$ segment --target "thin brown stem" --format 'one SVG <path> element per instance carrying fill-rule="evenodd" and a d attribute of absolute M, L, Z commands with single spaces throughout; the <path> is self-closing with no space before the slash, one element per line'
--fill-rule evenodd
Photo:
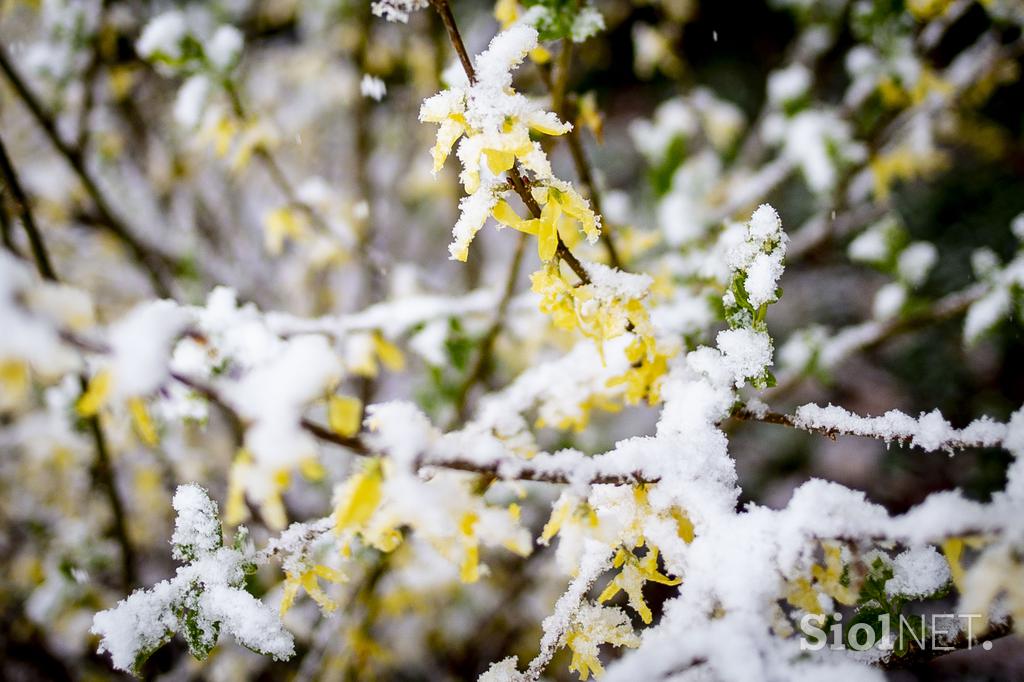
<path fill-rule="evenodd" d="M 121 549 L 121 575 L 124 589 L 129 590 L 136 584 L 135 553 L 128 534 L 124 506 L 116 486 L 116 480 L 111 465 L 110 455 L 105 436 L 98 415 L 92 415 L 84 420 L 96 449 L 95 475 L 107 498 L 113 517 L 113 534 Z M 47 281 L 57 282 L 58 278 L 54 269 L 44 240 L 36 225 L 29 201 L 23 190 L 16 171 L 0 138 L 0 167 L 5 185 L 10 192 L 19 210 L 21 221 L 30 241 L 33 257 L 40 276 Z M 79 382 L 82 393 L 86 392 L 89 382 L 84 374 L 79 374 Z"/>
<path fill-rule="evenodd" d="M 871 430 L 865 431 L 808 423 L 797 416 L 765 410 L 756 410 L 742 407 L 733 411 L 732 417 L 739 420 L 777 425 L 822 435 L 834 440 L 839 436 L 855 436 L 879 439 L 908 445 L 914 441 L 912 434 L 900 434 L 882 433 Z M 950 438 L 941 443 L 941 448 L 958 449 L 992 446 L 991 439 L 979 439 Z"/>
<path fill-rule="evenodd" d="M 163 297 L 171 297 L 175 259 L 154 246 L 143 243 L 126 223 L 116 215 L 87 165 L 82 150 L 65 142 L 57 131 L 54 119 L 44 108 L 9 60 L 5 50 L 0 46 L 0 68 L 18 96 L 52 144 L 73 170 L 92 201 L 104 227 L 122 242 L 146 272 L 156 293 Z"/>
<path fill-rule="evenodd" d="M 134 549 L 128 534 L 125 509 L 120 495 L 116 487 L 116 479 L 111 464 L 110 453 L 98 414 L 88 417 L 85 421 L 96 451 L 95 471 L 97 480 L 103 489 L 113 515 L 113 534 L 121 549 L 121 572 L 124 589 L 131 590 L 137 583 L 135 568 L 136 563 Z M 80 375 L 79 379 L 82 392 L 87 391 L 88 383 L 84 375 Z"/>
<path fill-rule="evenodd" d="M 502 329 L 510 302 L 514 293 L 520 267 L 524 256 L 527 237 L 526 233 L 520 233 L 514 254 L 510 263 L 503 294 L 493 320 L 482 339 L 473 365 L 457 392 L 455 402 L 455 420 L 461 421 L 465 420 L 469 393 L 486 373 L 490 363 L 494 345 Z"/>
<path fill-rule="evenodd" d="M 29 202 L 5 147 L 2 137 L 0 137 L 0 175 L 3 181 L 2 194 L 10 196 L 11 204 L 17 212 L 29 241 L 30 247 L 40 275 L 45 279 L 51 281 L 57 280 L 50 258 L 32 213 Z M 1 202 L 4 196 L 0 196 Z"/>
<path fill-rule="evenodd" d="M 457 54 L 470 83 L 476 83 L 476 74 L 451 10 L 449 0 L 429 0 L 440 16 L 445 27 L 451 43 Z M 541 217 L 541 208 L 531 194 L 517 162 L 507 173 L 514 189 L 535 219 Z M 557 236 L 556 256 L 570 267 L 583 284 L 590 284 L 590 277 L 583 265 L 563 242 L 560 236 Z"/>

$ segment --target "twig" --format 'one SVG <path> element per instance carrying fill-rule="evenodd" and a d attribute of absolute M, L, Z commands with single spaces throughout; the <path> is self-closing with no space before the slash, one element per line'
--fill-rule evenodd
<path fill-rule="evenodd" d="M 525 251 L 527 236 L 524 232 L 519 237 L 513 257 L 510 263 L 504 291 L 493 320 L 482 339 L 473 365 L 457 392 L 455 402 L 455 417 L 459 422 L 465 418 L 467 402 L 470 391 L 484 375 L 490 362 L 494 344 L 504 324 L 509 304 L 514 293 L 518 274 Z"/>
<path fill-rule="evenodd" d="M 450 7 L 449 0 L 429 0 L 442 19 L 451 43 L 459 58 L 470 84 L 476 83 L 476 75 L 471 60 L 463 42 Z M 529 190 L 520 170 L 518 161 L 506 172 L 514 189 L 535 219 L 541 217 L 541 210 Z M 556 256 L 570 267 L 583 284 L 590 284 L 590 277 L 583 265 L 563 242 L 560 236 L 556 234 L 557 241 Z"/>
<path fill-rule="evenodd" d="M 4 194 L 9 194 L 12 204 L 19 215 L 30 244 L 31 250 L 41 276 L 45 279 L 56 282 L 57 278 L 41 235 L 36 224 L 26 195 L 16 173 L 1 136 L 0 138 L 0 171 L 4 184 Z"/>
<path fill-rule="evenodd" d="M 125 509 L 119 493 L 116 488 L 115 476 L 111 464 L 110 455 L 98 413 L 85 420 L 96 450 L 96 461 L 95 466 L 96 476 L 104 490 L 113 514 L 113 531 L 116 539 L 121 548 L 121 570 L 124 587 L 128 590 L 132 589 L 137 583 L 135 568 L 135 554 L 127 529 Z M 89 386 L 85 375 L 79 375 L 80 389 L 84 393 Z"/>
<path fill-rule="evenodd" d="M 595 213 L 602 217 L 602 226 L 600 238 L 609 258 L 609 262 L 614 268 L 622 269 L 622 264 L 603 210 L 601 196 L 592 172 L 577 128 L 573 126 L 565 135 L 566 142 L 579 181 L 585 188 Z M 552 79 L 549 70 L 539 65 L 538 70 L 543 81 L 551 94 L 553 110 L 563 122 L 568 119 L 566 101 L 564 92 L 568 78 L 568 58 L 571 54 L 571 44 L 568 40 L 562 39 L 563 51 L 567 58 L 560 60 L 560 78 L 556 81 Z"/>
<path fill-rule="evenodd" d="M 831 370 L 856 351 L 873 348 L 896 336 L 932 323 L 949 319 L 965 312 L 970 305 L 984 294 L 986 290 L 985 285 L 974 285 L 966 289 L 949 294 L 937 300 L 929 308 L 882 322 L 870 322 L 847 329 L 852 338 L 840 344 L 836 343 L 837 336 L 830 343 L 839 345 L 831 349 L 826 345 L 823 351 L 831 351 L 827 360 L 827 368 Z M 777 385 L 765 392 L 765 396 L 774 400 L 786 395 L 796 388 L 807 376 L 803 371 L 795 371 L 785 375 L 780 375 Z"/>
<path fill-rule="evenodd" d="M 105 228 L 126 245 L 131 253 L 147 273 L 155 292 L 161 297 L 170 297 L 172 290 L 174 258 L 162 252 L 156 247 L 144 244 L 124 221 L 117 217 L 87 166 L 81 149 L 71 146 L 63 140 L 57 130 L 53 117 L 46 111 L 10 62 L 5 50 L 0 45 L 0 67 L 19 98 L 25 105 L 52 144 L 73 170 L 92 200 Z"/>
<path fill-rule="evenodd" d="M 784 426 L 825 436 L 833 440 L 840 436 L 855 436 L 871 438 L 900 443 L 905 445 L 914 442 L 914 434 L 895 434 L 879 432 L 869 429 L 844 428 L 808 422 L 797 416 L 765 410 L 764 411 L 742 407 L 732 412 L 732 417 L 745 421 L 751 421 Z M 941 448 L 949 450 L 982 447 L 991 447 L 996 444 L 992 438 L 978 437 L 974 439 L 959 438 L 955 437 L 942 441 Z"/>
<path fill-rule="evenodd" d="M 135 554 L 128 534 L 124 506 L 117 490 L 114 474 L 110 462 L 110 454 L 98 415 L 94 414 L 85 419 L 96 450 L 95 476 L 102 485 L 113 515 L 114 535 L 121 549 L 121 573 L 124 588 L 131 589 L 136 583 Z M 9 189 L 19 209 L 22 224 L 29 238 L 35 263 L 40 276 L 47 281 L 57 282 L 58 278 L 52 266 L 45 243 L 35 223 L 28 199 L 24 193 L 15 169 L 7 155 L 2 139 L 0 139 L 0 166 L 5 184 Z M 88 380 L 84 374 L 79 374 L 79 381 L 82 393 L 88 389 Z"/>
<path fill-rule="evenodd" d="M 416 460 L 416 469 L 439 468 L 482 474 L 505 480 L 535 481 L 559 484 L 580 483 L 632 485 L 642 483 L 656 483 L 659 478 L 646 476 L 639 471 L 628 474 L 597 474 L 585 481 L 578 481 L 568 473 L 532 465 L 526 460 L 508 458 L 483 462 L 465 457 L 437 457 L 424 452 Z M 340 435 L 328 428 L 308 418 L 301 418 L 299 423 L 302 428 L 318 439 L 347 449 L 357 456 L 376 457 L 380 455 L 359 437 L 348 437 Z M 244 421 L 237 412 L 219 393 L 216 389 L 194 378 L 172 371 L 171 378 L 187 386 L 231 415 L 244 427 Z"/>
<path fill-rule="evenodd" d="M 288 204 L 301 210 L 314 224 L 322 233 L 330 233 L 330 227 L 320 213 L 307 203 L 300 200 L 293 185 L 284 172 L 278 160 L 265 145 L 261 144 L 255 148 L 254 154 L 266 171 L 272 182 L 284 196 Z M 249 112 L 238 89 L 230 78 L 223 81 L 224 90 L 231 104 L 234 115 L 242 122 L 249 120 Z"/>

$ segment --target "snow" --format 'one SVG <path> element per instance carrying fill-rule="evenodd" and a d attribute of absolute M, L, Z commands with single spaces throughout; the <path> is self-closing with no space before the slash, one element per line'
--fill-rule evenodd
<path fill-rule="evenodd" d="M 482 229 L 497 201 L 497 197 L 489 191 L 478 191 L 463 198 L 459 201 L 460 216 L 453 228 L 453 240 L 448 248 L 451 260 L 465 261 L 468 256 L 469 245 L 481 228 Z"/>
<path fill-rule="evenodd" d="M 937 260 L 938 254 L 936 247 L 932 244 L 927 242 L 914 242 L 902 250 L 897 260 L 897 269 L 902 279 L 913 287 L 917 287 L 924 283 L 925 279 Z"/>
<path fill-rule="evenodd" d="M 783 253 L 778 249 L 769 254 L 761 253 L 756 256 L 747 268 L 747 277 L 744 283 L 750 301 L 755 307 L 777 300 L 776 291 L 778 282 L 784 270 L 783 261 Z"/>
<path fill-rule="evenodd" d="M 414 11 L 425 8 L 428 4 L 427 0 L 378 0 L 371 3 L 371 8 L 374 15 L 381 17 L 388 21 L 394 22 L 407 23 L 410 14 Z"/>
<path fill-rule="evenodd" d="M 223 544 L 217 506 L 210 498 L 205 490 L 194 484 L 187 484 L 178 487 L 173 499 L 172 505 L 176 513 L 175 528 L 170 542 L 174 545 L 173 555 L 176 560 L 187 561 L 216 550 Z"/>
<path fill-rule="evenodd" d="M 879 438 L 887 442 L 902 441 L 928 451 L 968 447 L 990 447 L 999 445 L 1006 434 L 1006 425 L 984 418 L 973 421 L 962 429 L 955 429 L 937 410 L 921 414 L 917 419 L 897 410 L 891 410 L 879 417 L 863 417 L 831 404 L 825 407 L 812 404 L 797 407 L 795 425 L 799 428 L 835 431 L 839 433 Z"/>
<path fill-rule="evenodd" d="M 899 595 L 913 599 L 922 599 L 934 594 L 951 580 L 949 565 L 944 557 L 931 546 L 921 548 L 907 550 L 896 557 L 893 561 L 893 577 L 886 582 L 884 589 L 890 597 Z"/>
<path fill-rule="evenodd" d="M 811 73 L 803 64 L 795 63 L 783 69 L 770 74 L 768 80 L 768 99 L 774 106 L 780 106 L 803 97 L 811 86 Z"/>
<path fill-rule="evenodd" d="M 772 339 L 765 333 L 743 328 L 720 331 L 716 338 L 718 346 L 722 353 L 722 362 L 737 388 L 743 385 L 748 378 L 759 376 L 772 362 Z"/>
<path fill-rule="evenodd" d="M 170 351 L 177 338 L 187 327 L 191 318 L 187 311 L 170 301 L 159 300 L 140 304 L 111 326 L 109 332 L 109 343 L 112 353 L 107 363 L 113 375 L 112 396 L 117 399 L 149 395 L 166 383 L 169 375 L 168 362 Z"/>
<path fill-rule="evenodd" d="M 193 129 L 200 123 L 212 86 L 208 77 L 202 74 L 198 74 L 189 78 L 178 91 L 174 106 L 174 118 L 182 127 Z"/>
<path fill-rule="evenodd" d="M 379 78 L 368 74 L 364 74 L 360 83 L 360 90 L 362 95 L 380 102 L 386 93 L 386 84 Z"/>
<path fill-rule="evenodd" d="M 617 298 L 621 300 L 638 300 L 645 297 L 653 281 L 649 275 L 628 273 L 599 263 L 584 262 L 583 265 L 591 281 L 590 285 L 598 299 L 611 300 Z"/>
<path fill-rule="evenodd" d="M 188 32 L 184 14 L 176 9 L 154 17 L 146 26 L 136 44 L 136 48 L 140 55 L 147 58 L 162 55 L 175 59 L 181 57 L 181 42 Z"/>
<path fill-rule="evenodd" d="M 284 628 L 276 613 L 244 590 L 245 571 L 242 566 L 250 559 L 237 550 L 220 547 L 220 525 L 216 515 L 216 506 L 198 485 L 179 486 L 173 504 L 181 516 L 176 520 L 175 537 L 179 542 L 174 557 L 192 562 L 179 568 L 174 578 L 160 582 L 148 590 L 138 590 L 112 608 L 95 614 L 91 631 L 101 637 L 98 653 L 110 653 L 114 668 L 135 673 L 137 665 L 176 632 L 189 629 L 189 622 L 201 631 L 204 646 L 209 647 L 216 643 L 217 624 L 243 645 L 277 659 L 288 659 L 294 652 L 293 638 Z M 192 549 L 186 553 L 177 549 L 186 546 Z"/>
<path fill-rule="evenodd" d="M 904 306 L 907 298 L 907 292 L 905 286 L 898 282 L 890 282 L 879 289 L 876 293 L 872 308 L 873 317 L 878 320 L 886 320 L 896 316 Z"/>
<path fill-rule="evenodd" d="M 204 51 L 212 66 L 218 71 L 225 72 L 236 64 L 241 54 L 244 43 L 244 38 L 241 32 L 233 26 L 223 25 L 216 30 L 211 39 L 204 44 Z"/>

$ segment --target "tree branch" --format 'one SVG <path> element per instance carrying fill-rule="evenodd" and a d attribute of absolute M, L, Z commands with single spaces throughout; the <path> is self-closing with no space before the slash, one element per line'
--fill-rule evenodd
<path fill-rule="evenodd" d="M 451 43 L 456 51 L 470 84 L 476 84 L 476 75 L 471 60 L 463 42 L 450 7 L 449 0 L 429 0 L 442 19 Z M 531 194 L 517 162 L 506 172 L 514 189 L 535 219 L 541 217 L 541 209 Z M 590 277 L 583 265 L 563 242 L 560 236 L 556 234 L 557 239 L 556 256 L 570 267 L 583 284 L 590 284 Z"/>
<path fill-rule="evenodd" d="M 62 139 L 57 130 L 53 117 L 46 111 L 10 62 L 5 50 L 0 45 L 0 67 L 19 98 L 24 104 L 52 144 L 76 174 L 92 200 L 106 228 L 126 246 L 146 272 L 156 293 L 162 297 L 171 297 L 175 259 L 153 246 L 144 244 L 124 221 L 117 217 L 100 188 L 97 181 L 87 167 L 81 149 L 71 146 Z"/>
<path fill-rule="evenodd" d="M 110 456 L 99 416 L 94 414 L 85 420 L 96 450 L 95 474 L 107 497 L 113 516 L 113 533 L 121 549 L 121 574 L 124 589 L 131 589 L 136 584 L 135 553 L 128 534 L 124 506 L 116 487 L 116 481 L 110 462 Z M 22 224 L 28 236 L 37 269 L 42 278 L 51 282 L 59 281 L 50 259 L 44 240 L 36 225 L 28 199 L 23 190 L 16 171 L 7 154 L 1 138 L 0 140 L 0 169 L 5 183 L 19 209 Z M 88 380 L 84 374 L 79 374 L 80 389 L 83 394 L 88 390 Z"/>
<path fill-rule="evenodd" d="M 12 204 L 19 215 L 30 244 L 31 250 L 39 272 L 40 276 L 49 281 L 56 281 L 57 278 L 41 235 L 33 217 L 29 202 L 8 154 L 2 138 L 0 136 L 0 171 L 4 184 L 4 194 L 9 194 Z"/>
<path fill-rule="evenodd" d="M 465 420 L 468 397 L 472 388 L 485 374 L 490 361 L 494 345 L 503 327 L 509 304 L 514 293 L 519 271 L 524 254 L 527 237 L 526 233 L 520 233 L 514 254 L 510 263 L 504 291 L 493 320 L 482 339 L 473 365 L 462 384 L 459 386 L 455 401 L 456 421 Z"/>

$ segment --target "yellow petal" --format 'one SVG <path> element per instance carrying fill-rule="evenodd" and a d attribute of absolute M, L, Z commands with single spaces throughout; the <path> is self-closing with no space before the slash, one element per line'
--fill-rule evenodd
<path fill-rule="evenodd" d="M 316 457 L 308 457 L 301 460 L 299 464 L 300 470 L 304 477 L 311 481 L 316 482 L 323 480 L 326 473 L 324 467 Z"/>
<path fill-rule="evenodd" d="M 95 375 L 89 382 L 87 389 L 76 403 L 76 411 L 83 417 L 90 417 L 96 415 L 105 403 L 111 389 L 112 377 L 110 370 L 103 370 Z"/>
<path fill-rule="evenodd" d="M 346 489 L 335 511 L 335 531 L 339 533 L 352 528 L 358 529 L 365 525 L 376 510 L 382 498 L 382 477 L 379 463 L 371 462 L 365 470 L 352 476 L 346 484 Z"/>
<path fill-rule="evenodd" d="M 294 603 L 301 585 L 299 579 L 288 575 L 286 579 L 280 606 L 280 615 L 284 617 Z"/>
<path fill-rule="evenodd" d="M 965 581 L 965 572 L 961 562 L 961 557 L 964 547 L 964 541 L 960 538 L 950 538 L 942 543 L 941 548 L 949 566 L 952 579 L 958 591 L 962 594 Z"/>
<path fill-rule="evenodd" d="M 503 30 L 508 28 L 518 18 L 519 12 L 519 8 L 517 0 L 498 0 L 494 8 L 494 14 L 495 18 L 500 24 Z"/>
<path fill-rule="evenodd" d="M 332 395 L 328 402 L 328 424 L 335 433 L 345 437 L 351 437 L 357 434 L 361 428 L 362 402 L 357 398 L 348 396 Z"/>
<path fill-rule="evenodd" d="M 492 216 L 500 223 L 509 227 L 517 228 L 523 221 L 507 202 L 503 200 L 499 200 L 492 210 Z"/>
<path fill-rule="evenodd" d="M 128 400 L 128 406 L 136 433 L 145 444 L 151 447 L 155 447 L 159 443 L 159 439 L 156 429 L 146 407 L 145 403 L 141 398 L 135 397 Z"/>
<path fill-rule="evenodd" d="M 515 162 L 515 154 L 510 151 L 491 149 L 484 150 L 484 152 L 489 170 L 494 174 L 498 175 L 512 168 Z"/>
<path fill-rule="evenodd" d="M 405 366 L 405 359 L 403 354 L 399 348 L 385 339 L 379 334 L 374 334 L 373 339 L 373 344 L 377 354 L 384 366 L 393 372 L 399 372 L 403 370 Z"/>
<path fill-rule="evenodd" d="M 559 531 L 564 523 L 569 517 L 571 510 L 569 501 L 565 500 L 558 504 L 554 509 L 549 519 L 543 528 L 539 542 L 543 545 L 547 545 L 550 541 Z"/>
<path fill-rule="evenodd" d="M 553 258 L 557 250 L 558 240 L 558 235 L 557 228 L 554 222 L 546 222 L 542 216 L 538 228 L 538 255 L 542 262 L 548 262 Z"/>
<path fill-rule="evenodd" d="M 437 173 L 442 168 L 456 141 L 461 137 L 465 130 L 465 126 L 459 121 L 450 117 L 441 122 L 438 129 L 435 146 L 431 150 L 432 157 L 434 162 L 433 167 L 433 173 Z"/>

